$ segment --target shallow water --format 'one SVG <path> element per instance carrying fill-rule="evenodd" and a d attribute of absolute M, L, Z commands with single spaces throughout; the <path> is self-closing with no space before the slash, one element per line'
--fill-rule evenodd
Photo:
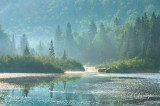
<path fill-rule="evenodd" d="M 160 105 L 160 74 L 102 74 L 94 72 L 95 73 L 87 72 L 82 73 L 75 73 L 59 74 L 61 75 L 55 74 L 0 74 L 0 105 L 10 105 L 39 106 L 43 105 L 52 106 L 63 106 L 67 105 L 76 106 L 92 106 L 119 105 L 117 106 L 126 105 Z"/>

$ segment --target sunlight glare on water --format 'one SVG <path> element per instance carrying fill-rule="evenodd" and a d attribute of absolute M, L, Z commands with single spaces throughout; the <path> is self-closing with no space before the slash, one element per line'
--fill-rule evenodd
<path fill-rule="evenodd" d="M 98 106 L 113 105 L 160 105 L 160 83 L 159 74 L 109 74 L 89 73 L 87 72 L 82 74 L 78 74 L 80 73 L 74 74 L 70 73 L 57 75 L 53 74 L 54 75 L 44 74 L 6 74 L 1 74 L 0 85 L 1 85 L 0 94 L 0 104 L 3 105 L 25 105 L 23 106 L 32 105 L 55 105 L 60 106 L 64 105 L 79 106 L 87 106 L 94 105 Z M 10 78 L 6 77 L 1 77 L 4 75 L 15 76 Z"/>

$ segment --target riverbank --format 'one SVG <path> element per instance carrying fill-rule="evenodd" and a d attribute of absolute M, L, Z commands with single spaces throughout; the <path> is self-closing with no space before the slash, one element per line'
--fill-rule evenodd
<path fill-rule="evenodd" d="M 42 56 L 1 56 L 0 59 L 0 72 L 3 73 L 63 73 L 67 70 L 79 70 L 83 71 L 84 69 L 83 65 L 78 61 L 77 60 L 69 59 L 65 60 L 61 59 L 48 57 Z"/>
<path fill-rule="evenodd" d="M 132 59 L 124 60 L 111 63 L 107 64 L 102 64 L 98 66 L 97 67 L 99 72 L 112 73 L 159 73 L 160 71 L 159 72 L 160 67 L 159 64 L 160 62 L 156 61 L 152 59 L 142 59 L 134 58 Z"/>

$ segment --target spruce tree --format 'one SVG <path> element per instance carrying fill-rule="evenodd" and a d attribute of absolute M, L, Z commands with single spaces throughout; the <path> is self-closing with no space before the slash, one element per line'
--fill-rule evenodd
<path fill-rule="evenodd" d="M 30 55 L 30 53 L 28 45 L 27 44 L 24 50 L 24 55 Z"/>
<path fill-rule="evenodd" d="M 16 53 L 16 47 L 14 35 L 13 34 L 12 39 L 11 45 L 12 53 L 14 56 Z"/>
<path fill-rule="evenodd" d="M 109 48 L 108 39 L 106 35 L 105 29 L 103 24 L 101 22 L 100 26 L 100 30 L 99 34 L 100 38 L 100 48 L 99 46 L 100 51 L 99 49 L 100 55 L 99 53 L 100 57 L 99 58 L 101 63 L 106 61 L 107 57 L 109 53 L 109 49 L 108 46 Z"/>
<path fill-rule="evenodd" d="M 75 43 L 73 38 L 71 24 L 69 23 L 68 22 L 66 32 L 65 43 L 65 47 L 66 51 L 68 54 L 68 56 L 70 56 L 74 57 L 75 55 Z"/>
<path fill-rule="evenodd" d="M 92 21 L 89 26 L 88 37 L 88 45 L 87 43 L 88 48 L 87 53 L 87 57 L 89 62 L 96 62 L 98 56 L 97 55 L 97 51 L 95 51 L 96 48 L 94 44 L 93 46 L 93 41 L 95 37 L 95 36 L 97 33 L 97 27 L 95 23 L 93 22 L 95 21 Z"/>
<path fill-rule="evenodd" d="M 97 32 L 97 27 L 94 22 L 95 21 L 92 21 L 89 26 L 89 39 L 90 43 L 91 43 L 95 36 Z"/>
<path fill-rule="evenodd" d="M 56 32 L 54 40 L 55 51 L 57 56 L 60 57 L 63 53 L 63 52 L 64 46 L 63 48 L 64 44 L 64 40 L 62 36 L 62 32 L 60 26 L 58 26 L 56 30 Z"/>
<path fill-rule="evenodd" d="M 25 34 L 23 34 L 20 40 L 20 53 L 23 54 L 26 47 L 27 45 L 28 47 L 28 42 L 27 38 Z"/>
<path fill-rule="evenodd" d="M 63 53 L 62 59 L 65 60 L 67 59 L 67 55 L 65 49 L 64 51 L 64 55 Z"/>
<path fill-rule="evenodd" d="M 116 17 L 114 21 L 114 25 L 117 26 L 119 26 L 119 19 Z"/>
<path fill-rule="evenodd" d="M 38 55 L 42 55 L 43 56 L 47 54 L 47 48 L 42 41 L 40 41 L 37 47 Z M 48 46 L 48 48 L 49 48 L 49 47 Z"/>
<path fill-rule="evenodd" d="M 128 58 L 133 58 L 138 56 L 139 50 L 139 41 L 134 27 L 131 26 L 130 31 L 130 33 L 129 37 L 130 35 L 129 42 L 128 54 Z"/>
<path fill-rule="evenodd" d="M 49 53 L 50 57 L 55 57 L 54 46 L 53 45 L 53 41 L 51 39 L 50 44 Z"/>

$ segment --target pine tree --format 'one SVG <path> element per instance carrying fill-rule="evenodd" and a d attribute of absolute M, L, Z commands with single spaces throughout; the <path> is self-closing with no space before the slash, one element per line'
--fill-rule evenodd
<path fill-rule="evenodd" d="M 67 55 L 65 49 L 64 51 L 64 55 L 63 53 L 62 59 L 65 60 L 67 59 Z"/>
<path fill-rule="evenodd" d="M 121 25 L 119 23 L 119 19 L 116 17 L 114 21 L 114 25 L 117 26 Z"/>
<path fill-rule="evenodd" d="M 14 35 L 13 34 L 12 39 L 11 46 L 12 52 L 15 56 L 16 53 L 16 48 Z"/>
<path fill-rule="evenodd" d="M 40 41 L 37 47 L 38 55 L 42 55 L 43 56 L 47 54 L 47 50 L 48 50 L 46 46 L 45 46 L 43 42 Z M 48 46 L 48 48 L 49 48 L 49 47 Z"/>
<path fill-rule="evenodd" d="M 130 34 L 129 37 L 130 35 L 129 41 L 129 45 L 128 54 L 128 58 L 133 58 L 138 56 L 139 50 L 139 41 L 134 27 L 131 26 L 130 30 Z"/>
<path fill-rule="evenodd" d="M 150 36 L 149 21 L 147 14 L 145 13 L 143 17 L 142 15 L 140 26 L 141 24 L 139 31 L 138 37 L 140 42 L 140 48 L 139 57 L 142 58 L 146 57 L 146 54 L 148 46 Z M 137 26 L 136 29 L 138 28 Z"/>
<path fill-rule="evenodd" d="M 57 56 L 60 57 L 63 53 L 63 52 L 64 46 L 63 48 L 64 44 L 64 38 L 63 40 L 61 29 L 59 25 L 56 30 L 56 32 L 54 40 L 55 51 Z"/>
<path fill-rule="evenodd" d="M 95 36 L 97 33 L 97 27 L 94 22 L 95 21 L 92 21 L 89 26 L 88 37 L 88 42 L 87 47 L 88 45 L 87 56 L 87 60 L 89 61 L 96 62 L 98 56 L 97 55 L 97 51 L 95 51 L 96 48 L 94 44 L 93 46 L 93 41 L 95 37 Z"/>
<path fill-rule="evenodd" d="M 123 34 L 121 42 L 120 49 L 119 48 L 120 52 L 119 59 L 123 60 L 124 59 L 125 59 L 127 55 L 128 41 L 127 37 L 129 37 L 125 34 L 127 33 Z"/>
<path fill-rule="evenodd" d="M 49 53 L 50 57 L 55 57 L 54 46 L 53 45 L 53 41 L 51 40 L 50 44 Z"/>
<path fill-rule="evenodd" d="M 28 45 L 27 44 L 24 50 L 24 55 L 30 55 L 30 53 Z"/>
<path fill-rule="evenodd" d="M 71 24 L 69 23 L 68 22 L 66 32 L 65 43 L 65 47 L 66 51 L 68 54 L 68 56 L 70 56 L 74 57 L 75 55 L 75 43 L 73 38 Z"/>
<path fill-rule="evenodd" d="M 109 53 L 109 47 L 108 49 L 109 46 L 108 39 L 106 35 L 105 29 L 103 24 L 101 22 L 100 27 L 100 31 L 99 34 L 101 43 L 100 41 L 100 48 L 99 46 L 100 51 L 99 49 L 100 55 L 99 53 L 100 57 L 99 58 L 101 63 L 106 61 L 107 58 Z"/>
<path fill-rule="evenodd" d="M 90 44 L 92 42 L 97 32 L 97 28 L 93 20 L 89 26 L 89 38 Z"/>
<path fill-rule="evenodd" d="M 142 24 L 141 18 L 138 17 L 135 22 L 135 32 L 139 43 L 138 46 L 139 44 L 138 57 L 142 56 L 141 55 L 141 51 L 143 38 L 142 35 L 142 31 L 141 22 Z M 140 41 L 141 41 L 141 42 L 140 43 Z"/>
<path fill-rule="evenodd" d="M 28 47 L 28 42 L 27 38 L 25 34 L 23 34 L 20 41 L 20 53 L 23 54 L 26 47 L 27 45 Z"/>

